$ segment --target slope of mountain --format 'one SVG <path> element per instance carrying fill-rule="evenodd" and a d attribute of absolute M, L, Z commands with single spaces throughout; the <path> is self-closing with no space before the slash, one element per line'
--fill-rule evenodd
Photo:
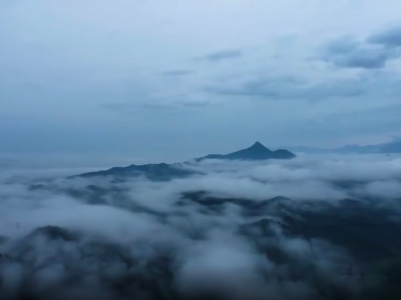
<path fill-rule="evenodd" d="M 131 165 L 126 167 L 114 167 L 110 169 L 106 170 L 91 172 L 78 175 L 73 177 L 88 177 L 101 176 L 134 177 L 143 175 L 152 180 L 166 180 L 173 177 L 176 178 L 183 177 L 194 174 L 194 172 L 181 168 L 175 164 L 170 164 L 161 163 L 159 164 Z"/>
<path fill-rule="evenodd" d="M 88 177 L 101 176 L 128 177 L 144 176 L 152 180 L 168 180 L 172 178 L 178 178 L 196 174 L 194 171 L 188 170 L 180 167 L 180 164 L 171 164 L 162 163 L 158 164 L 132 165 L 125 167 L 114 167 L 107 170 L 85 173 L 71 177 Z M 237 160 L 250 160 L 283 159 L 291 159 L 296 157 L 294 154 L 284 149 L 280 149 L 273 152 L 260 143 L 256 142 L 251 147 L 231 153 L 223 155 L 219 154 L 212 154 L 199 158 L 195 159 L 195 161 L 200 161 L 208 159 Z"/>

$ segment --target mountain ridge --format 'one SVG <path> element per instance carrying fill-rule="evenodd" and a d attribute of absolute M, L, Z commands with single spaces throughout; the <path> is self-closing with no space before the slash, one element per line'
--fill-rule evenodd
<path fill-rule="evenodd" d="M 84 177 L 107 176 L 133 177 L 138 176 L 144 176 L 152 180 L 168 180 L 172 178 L 178 178 L 196 174 L 194 171 L 179 168 L 179 165 L 190 163 L 190 161 L 181 163 L 165 164 L 167 163 L 137 165 L 133 164 L 125 167 L 115 167 L 105 170 L 85 173 L 77 175 L 71 176 L 68 178 Z M 296 155 L 285 149 L 280 149 L 273 151 L 267 148 L 261 142 L 255 142 L 254 144 L 247 148 L 226 154 L 211 154 L 198 158 L 193 159 L 197 162 L 209 159 L 234 160 L 252 161 L 272 159 L 291 159 L 296 157 Z"/>

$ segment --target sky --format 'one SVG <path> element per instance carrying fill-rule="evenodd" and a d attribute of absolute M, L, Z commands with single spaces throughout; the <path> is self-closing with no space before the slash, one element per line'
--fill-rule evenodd
<path fill-rule="evenodd" d="M 0 152 L 3 157 L 29 155 L 59 157 L 117 157 L 136 161 L 149 159 L 164 160 L 184 159 L 209 153 L 225 153 L 248 147 L 256 140 L 273 149 L 286 145 L 300 145 L 332 147 L 350 143 L 366 144 L 383 142 L 400 133 L 401 119 L 401 4 L 395 0 L 344 0 L 332 1 L 310 0 L 166 0 L 130 0 L 108 1 L 102 0 L 18 1 L 2 0 L 0 5 Z"/>

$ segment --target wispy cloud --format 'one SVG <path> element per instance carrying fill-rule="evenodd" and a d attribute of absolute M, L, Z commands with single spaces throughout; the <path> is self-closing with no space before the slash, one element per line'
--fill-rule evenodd
<path fill-rule="evenodd" d="M 191 70 L 169 70 L 171 71 L 166 71 L 161 73 L 162 75 L 167 76 L 174 76 L 172 77 L 178 76 L 176 77 L 190 75 L 195 73 L 195 71 Z"/>
<path fill-rule="evenodd" d="M 398 27 L 392 29 L 371 35 L 364 40 L 359 40 L 356 38 L 348 36 L 329 42 L 325 47 L 325 52 L 323 55 L 323 59 L 339 67 L 350 68 L 375 69 L 383 69 L 389 61 L 399 58 L 401 55 L 401 31 Z"/>
<path fill-rule="evenodd" d="M 264 99 L 278 100 L 293 99 L 299 99 L 315 101 L 338 97 L 357 97 L 363 95 L 366 91 L 362 82 L 358 80 L 351 81 L 347 80 L 329 80 L 326 82 L 312 83 L 300 78 L 292 77 L 272 77 L 262 76 L 240 82 L 234 82 L 226 84 L 217 84 L 213 86 L 206 87 L 204 91 L 225 95 L 249 97 L 254 97 Z"/>
<path fill-rule="evenodd" d="M 235 59 L 239 58 L 243 56 L 243 52 L 239 50 L 223 50 L 221 51 L 215 52 L 207 54 L 203 56 L 196 58 L 195 60 L 205 61 L 214 62 L 219 62 L 219 61 Z"/>

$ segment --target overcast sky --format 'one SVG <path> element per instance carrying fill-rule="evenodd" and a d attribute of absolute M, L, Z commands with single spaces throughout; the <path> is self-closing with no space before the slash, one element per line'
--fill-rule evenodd
<path fill-rule="evenodd" d="M 257 140 L 274 149 L 284 145 L 336 146 L 348 143 L 378 143 L 401 133 L 401 3 L 397 0 L 217 0 L 57 0 L 14 1 L 0 1 L 0 154 L 123 155 L 137 157 L 187 157 L 214 152 L 229 152 L 248 146 Z"/>

